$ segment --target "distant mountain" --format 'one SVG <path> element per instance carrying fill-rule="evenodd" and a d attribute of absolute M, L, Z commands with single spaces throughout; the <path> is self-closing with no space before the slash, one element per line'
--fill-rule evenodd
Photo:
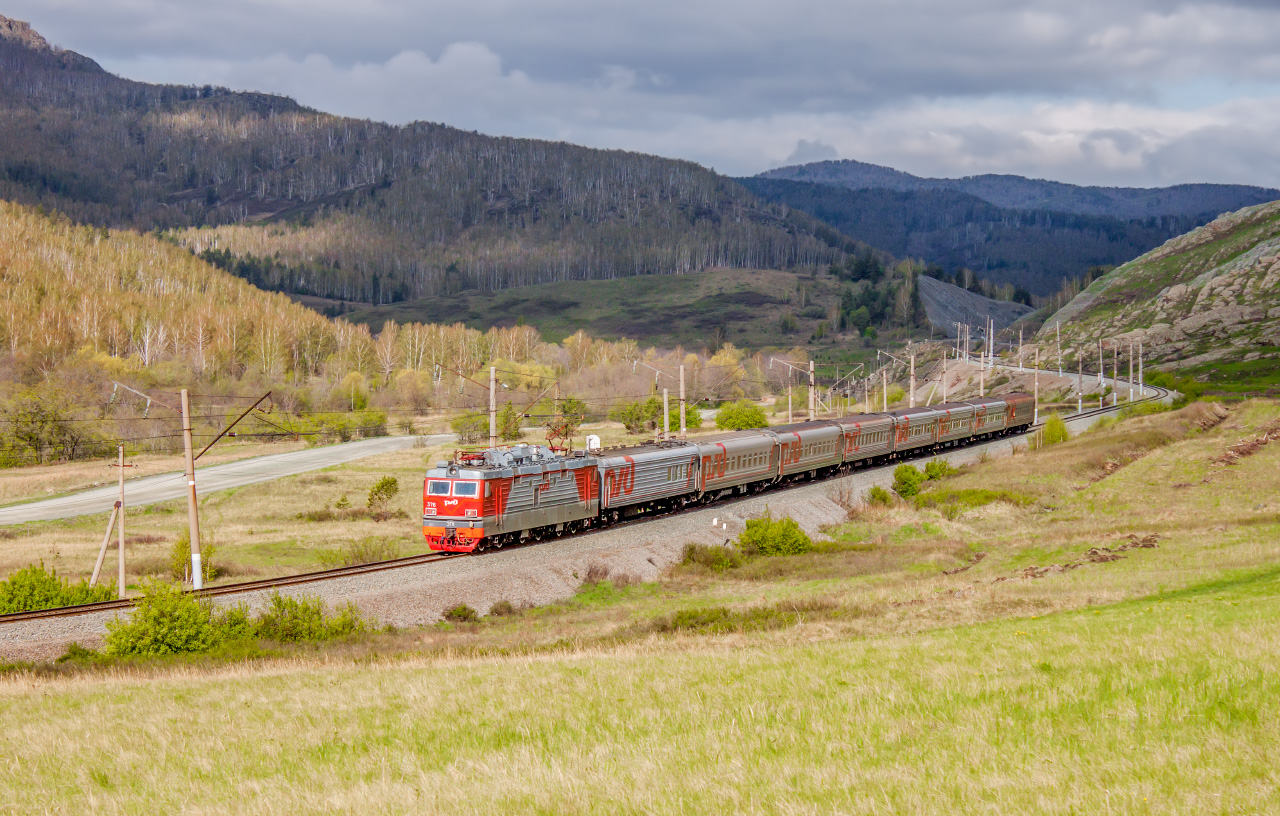
<path fill-rule="evenodd" d="M 783 167 L 758 174 L 757 178 L 813 182 L 860 190 L 881 189 L 905 192 L 947 190 L 970 194 L 999 207 L 1021 210 L 1039 210 L 1111 217 L 1128 220 L 1165 216 L 1188 216 L 1208 218 L 1244 207 L 1280 199 L 1280 190 L 1242 185 L 1206 184 L 1185 184 L 1162 188 L 1086 187 L 1013 175 L 986 174 L 955 179 L 919 177 L 890 168 L 851 160 L 840 160 Z"/>
<path fill-rule="evenodd" d="M 790 269 L 840 263 L 856 244 L 802 212 L 764 202 L 731 180 L 691 163 L 620 151 L 594 150 L 557 142 L 492 137 L 423 122 L 396 126 L 329 115 L 277 96 L 216 88 L 145 84 L 112 76 L 87 57 L 53 48 L 26 24 L 0 17 L 0 197 L 61 212 L 82 223 L 168 232 L 166 236 L 264 288 L 380 304 L 472 289 L 491 291 L 539 283 L 687 272 L 712 267 Z"/>
<path fill-rule="evenodd" d="M 757 178 L 740 179 L 742 184 L 761 197 L 806 212 L 844 234 L 901 257 L 920 258 L 953 273 L 965 267 L 996 284 L 1010 283 L 1039 296 L 1055 293 L 1066 279 L 1083 276 L 1090 268 L 1117 266 L 1208 220 L 1186 215 L 1168 215 L 1131 220 L 1095 215 L 1003 208 L 968 193 L 945 189 L 894 190 L 888 189 L 855 190 L 829 184 Z"/>
<path fill-rule="evenodd" d="M 1062 344 L 1091 361 L 1099 338 L 1123 344 L 1141 340 L 1149 360 L 1213 376 L 1216 372 L 1228 377 L 1241 373 L 1239 366 L 1268 369 L 1273 383 L 1280 366 L 1280 243 L 1280 205 L 1279 201 L 1230 213 L 1171 241 L 1098 279 L 1046 322 L 1041 334 L 1051 338 L 1053 325 L 1061 320 Z"/>

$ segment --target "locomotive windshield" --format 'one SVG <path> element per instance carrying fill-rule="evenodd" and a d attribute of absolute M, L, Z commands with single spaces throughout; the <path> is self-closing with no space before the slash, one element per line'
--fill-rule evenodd
<path fill-rule="evenodd" d="M 428 482 L 428 487 L 427 491 L 428 495 L 445 496 L 449 495 L 450 491 L 450 482 L 442 480 L 432 480 Z"/>
<path fill-rule="evenodd" d="M 478 484 L 475 482 L 463 482 L 454 482 L 454 495 L 460 497 L 475 497 L 478 493 Z"/>

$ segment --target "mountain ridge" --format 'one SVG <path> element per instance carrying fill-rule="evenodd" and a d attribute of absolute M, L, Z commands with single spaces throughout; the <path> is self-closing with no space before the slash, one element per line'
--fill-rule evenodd
<path fill-rule="evenodd" d="M 905 192 L 920 190 L 953 190 L 970 194 L 997 206 L 1013 209 L 1046 210 L 1084 215 L 1102 215 L 1125 219 L 1134 219 L 1168 215 L 1212 216 L 1280 198 L 1280 190 L 1255 186 L 1202 183 L 1184 184 L 1154 188 L 1082 186 L 1044 179 L 1034 179 L 1011 174 L 983 174 L 955 179 L 922 177 L 887 167 L 851 160 L 830 160 L 773 169 L 757 174 L 754 178 L 817 182 L 856 189 L 887 189 Z"/>

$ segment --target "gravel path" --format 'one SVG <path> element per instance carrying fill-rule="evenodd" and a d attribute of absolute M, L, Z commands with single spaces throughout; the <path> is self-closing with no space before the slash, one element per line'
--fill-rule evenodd
<path fill-rule="evenodd" d="M 411 447 L 419 437 L 399 436 L 375 438 L 315 448 L 250 458 L 196 469 L 196 483 L 201 494 L 266 481 L 341 464 L 367 457 Z M 102 513 L 110 509 L 118 495 L 118 486 L 113 485 L 55 498 L 0 508 L 0 526 Z M 125 501 L 128 506 L 140 506 L 184 497 L 186 493 L 184 473 L 174 472 L 125 481 Z M 428 445 L 436 445 L 452 438 L 450 433 L 424 437 Z"/>
<path fill-rule="evenodd" d="M 770 512 L 792 517 L 813 536 L 823 527 L 844 520 L 846 511 L 830 498 L 840 489 L 860 496 L 873 485 L 888 486 L 892 483 L 892 465 L 651 520 L 637 522 L 567 539 L 487 554 L 285 588 L 280 591 L 293 595 L 319 595 L 332 605 L 350 600 L 383 623 L 404 627 L 435 622 L 445 609 L 462 602 L 484 613 L 496 601 L 542 605 L 572 596 L 590 564 L 605 564 L 613 574 L 628 573 L 648 582 L 679 559 L 686 543 L 722 544 L 742 531 L 745 520 Z M 106 621 L 122 613 L 106 612 L 72 617 L 0 624 L 0 656 L 12 660 L 47 660 L 61 655 L 70 641 L 93 647 L 100 643 Z M 1020 436 L 953 451 L 942 456 L 956 466 L 976 461 L 985 450 L 989 457 L 1005 456 L 1027 441 Z M 214 599 L 220 605 L 246 603 L 254 610 L 261 608 L 269 592 L 258 591 Z M 1096 420 L 1095 416 L 1067 422 L 1074 434 L 1085 429 Z"/>

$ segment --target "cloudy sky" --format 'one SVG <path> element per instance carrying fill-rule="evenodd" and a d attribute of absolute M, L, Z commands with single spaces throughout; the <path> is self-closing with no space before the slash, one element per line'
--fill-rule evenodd
<path fill-rule="evenodd" d="M 546 138 L 688 158 L 731 174 L 750 174 L 784 164 L 831 158 L 857 159 L 935 177 L 1007 172 L 1084 184 L 1152 186 L 1205 180 L 1280 187 L 1280 0 L 1175 3 L 1152 0 L 785 0 L 651 0 L 625 3 L 614 0 L 256 0 L 0 0 L 0 14 L 29 21 L 54 44 L 86 54 L 113 72 L 135 79 L 277 92 L 330 112 L 400 123 L 420 118 L 493 134 Z"/>

